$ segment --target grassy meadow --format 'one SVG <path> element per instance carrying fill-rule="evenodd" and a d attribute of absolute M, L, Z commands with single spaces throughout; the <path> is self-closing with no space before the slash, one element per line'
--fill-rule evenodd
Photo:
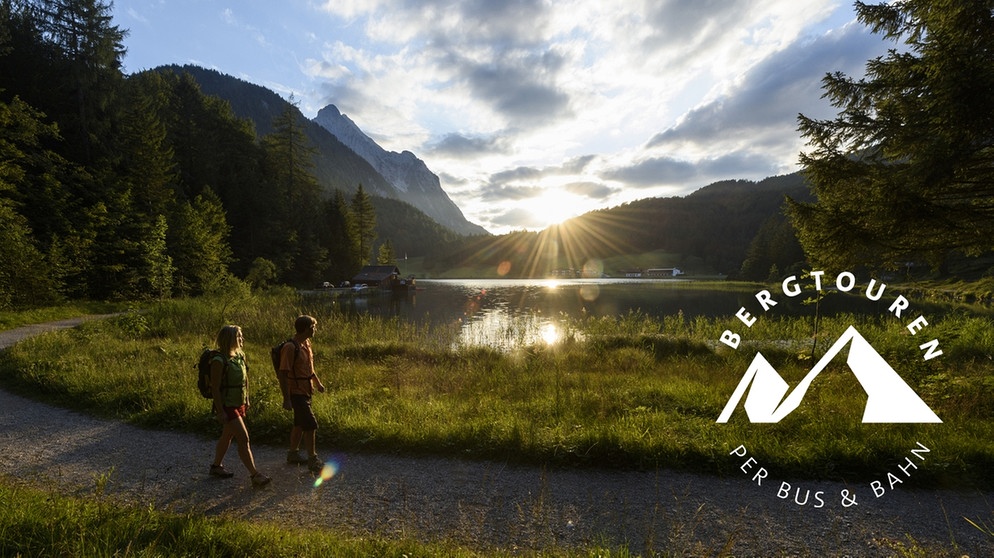
<path fill-rule="evenodd" d="M 864 395 L 849 370 L 835 363 L 817 380 L 799 409 L 778 424 L 749 424 L 741 407 L 727 425 L 715 421 L 758 348 L 791 385 L 812 367 L 810 318 L 759 319 L 741 348 L 734 351 L 716 341 L 737 319 L 687 319 L 679 315 L 659 320 L 635 313 L 620 317 L 566 321 L 557 344 L 522 347 L 510 352 L 451 345 L 452 331 L 368 316 L 344 317 L 288 291 L 236 298 L 163 301 L 116 318 L 48 334 L 20 343 L 0 356 L 0 382 L 7 390 L 144 426 L 216 435 L 217 425 L 195 387 L 194 362 L 222 324 L 235 323 L 243 326 L 250 366 L 252 407 L 248 419 L 254 442 L 283 445 L 289 423 L 269 359 L 268 347 L 289 335 L 295 315 L 308 312 L 320 320 L 315 345 L 317 371 L 329 391 L 315 396 L 314 407 L 320 423 L 319 444 L 321 452 L 348 450 L 432 454 L 568 466 L 631 468 L 665 467 L 737 475 L 741 459 L 728 454 L 741 444 L 775 477 L 863 480 L 881 478 L 920 443 L 932 450 L 913 478 L 915 486 L 964 486 L 989 484 L 994 450 L 989 428 L 994 408 L 994 329 L 990 318 L 956 313 L 932 320 L 922 337 L 941 339 L 942 356 L 927 362 L 902 323 L 889 316 L 845 316 L 821 319 L 818 350 L 823 351 L 852 323 L 945 421 L 936 425 L 860 424 Z"/>

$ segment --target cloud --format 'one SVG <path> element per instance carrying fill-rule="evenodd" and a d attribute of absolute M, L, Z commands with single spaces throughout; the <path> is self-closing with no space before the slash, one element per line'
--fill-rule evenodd
<path fill-rule="evenodd" d="M 545 189 L 539 186 L 527 186 L 498 184 L 492 183 L 479 189 L 477 193 L 480 200 L 486 202 L 517 201 L 533 199 L 541 196 Z"/>
<path fill-rule="evenodd" d="M 509 149 L 504 139 L 500 135 L 478 136 L 470 136 L 457 133 L 449 133 L 438 140 L 426 145 L 426 152 L 430 155 L 441 156 L 458 159 L 472 159 L 480 156 L 492 154 L 508 153 Z"/>
<path fill-rule="evenodd" d="M 133 19 L 143 24 L 149 24 L 149 20 L 139 12 L 132 7 L 126 8 L 126 13 Z"/>
<path fill-rule="evenodd" d="M 616 168 L 602 172 L 601 176 L 605 179 L 619 181 L 633 187 L 651 187 L 663 185 L 681 184 L 698 176 L 698 170 L 697 165 L 691 162 L 667 157 L 654 157 L 637 162 L 629 166 Z"/>
<path fill-rule="evenodd" d="M 324 9 L 339 16 L 351 18 L 350 25 L 361 25 L 368 40 L 374 43 L 365 49 L 396 53 L 395 59 L 342 52 L 338 44 L 324 56 L 336 65 L 347 59 L 353 73 L 362 77 L 352 80 L 365 87 L 343 83 L 341 76 L 334 78 L 337 88 L 352 88 L 354 94 L 376 95 L 368 85 L 389 75 L 405 78 L 403 84 L 389 91 L 405 96 L 418 95 L 422 101 L 447 105 L 465 115 L 474 114 L 471 126 L 490 125 L 489 133 L 512 124 L 523 129 L 541 126 L 570 115 L 571 96 L 557 81 L 566 64 L 565 55 L 547 43 L 549 21 L 554 9 L 545 2 L 537 0 L 514 0 L 503 2 L 472 0 L 464 2 L 395 0 L 377 2 L 364 9 L 354 3 L 326 2 Z M 329 101 L 342 104 L 339 99 Z"/>
<path fill-rule="evenodd" d="M 246 23 L 239 18 L 231 8 L 226 8 L 221 11 L 220 16 L 223 22 L 234 29 L 239 33 L 243 33 L 251 37 L 262 48 L 269 48 L 273 46 L 262 31 L 254 25 Z"/>
<path fill-rule="evenodd" d="M 529 229 L 544 228 L 548 223 L 530 210 L 518 207 L 491 213 L 487 216 L 487 222 L 502 228 L 523 229 Z"/>
<path fill-rule="evenodd" d="M 535 181 L 547 175 L 545 170 L 532 167 L 519 166 L 519 167 L 495 173 L 490 176 L 490 180 L 491 184 L 505 184 L 524 181 Z"/>
<path fill-rule="evenodd" d="M 595 200 L 606 199 L 617 192 L 617 190 L 605 184 L 598 182 L 574 182 L 563 185 L 563 189 L 567 192 Z"/>
<path fill-rule="evenodd" d="M 569 95 L 555 85 L 557 72 L 563 65 L 562 57 L 552 52 L 537 53 L 515 53 L 498 56 L 485 61 L 470 60 L 450 52 L 447 65 L 455 72 L 458 80 L 464 82 L 475 99 L 485 102 L 507 122 L 523 128 L 538 126 L 571 116 Z"/>
<path fill-rule="evenodd" d="M 562 166 L 562 172 L 565 174 L 578 174 L 583 172 L 591 162 L 597 159 L 597 155 L 583 155 L 565 161 Z"/>
<path fill-rule="evenodd" d="M 520 166 L 491 174 L 489 181 L 491 185 L 498 185 L 527 182 L 537 183 L 546 177 L 573 176 L 583 173 L 589 163 L 596 158 L 592 154 L 567 160 L 561 165 L 557 165 L 541 167 Z"/>
<path fill-rule="evenodd" d="M 702 153 L 717 147 L 728 149 L 762 149 L 772 153 L 797 144 L 798 136 L 796 132 L 798 114 L 828 116 L 830 108 L 827 101 L 822 99 L 821 79 L 827 72 L 840 71 L 861 76 L 866 61 L 882 53 L 886 46 L 861 26 L 849 25 L 839 31 L 828 33 L 814 39 L 797 43 L 776 53 L 750 69 L 737 84 L 721 97 L 696 107 L 687 113 L 672 127 L 653 136 L 645 146 L 649 149 L 660 148 L 682 150 L 695 145 Z"/>
<path fill-rule="evenodd" d="M 769 176 L 777 174 L 777 163 L 769 156 L 743 151 L 692 161 L 683 160 L 665 156 L 647 158 L 626 166 L 617 167 L 603 171 L 601 176 L 608 180 L 618 181 L 635 188 L 650 188 L 672 186 L 693 189 L 722 178 L 739 177 Z"/>

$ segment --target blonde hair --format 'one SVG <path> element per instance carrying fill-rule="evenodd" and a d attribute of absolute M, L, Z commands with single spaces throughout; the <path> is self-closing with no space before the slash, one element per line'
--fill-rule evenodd
<path fill-rule="evenodd" d="M 238 348 L 237 338 L 242 331 L 240 327 L 236 325 L 226 325 L 220 329 L 217 335 L 216 342 L 219 350 L 226 355 L 235 355 L 241 352 Z"/>

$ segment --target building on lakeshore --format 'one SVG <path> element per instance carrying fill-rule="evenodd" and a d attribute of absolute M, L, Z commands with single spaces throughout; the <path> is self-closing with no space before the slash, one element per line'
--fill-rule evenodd
<path fill-rule="evenodd" d="M 622 271 L 622 275 L 626 278 L 670 278 L 685 274 L 682 270 L 673 267 L 666 268 L 632 269 Z"/>
<path fill-rule="evenodd" d="M 400 280 L 400 271 L 398 267 L 387 265 L 380 265 L 376 266 L 365 266 L 352 280 L 352 285 L 359 285 L 364 284 L 370 287 L 378 287 L 388 289 L 392 289 Z"/>

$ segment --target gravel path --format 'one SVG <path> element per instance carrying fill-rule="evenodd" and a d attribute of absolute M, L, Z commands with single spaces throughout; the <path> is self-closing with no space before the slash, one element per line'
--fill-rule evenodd
<path fill-rule="evenodd" d="M 848 486 L 838 483 L 803 481 L 790 484 L 812 492 L 805 507 L 776 495 L 782 481 L 772 474 L 759 485 L 751 480 L 761 463 L 738 477 L 723 478 L 662 470 L 639 472 L 549 469 L 450 459 L 361 454 L 324 454 L 338 464 L 337 474 L 318 488 L 304 467 L 286 466 L 284 449 L 258 445 L 253 448 L 259 468 L 274 478 L 269 488 L 253 489 L 232 447 L 225 463 L 237 476 L 225 481 L 207 476 L 214 440 L 181 433 L 146 430 L 57 408 L 0 391 L 0 476 L 31 485 L 58 489 L 64 493 L 90 495 L 97 491 L 123 502 L 180 512 L 187 511 L 296 526 L 330 527 L 356 533 L 400 534 L 424 540 L 451 538 L 472 547 L 529 550 L 593 542 L 627 547 L 635 553 L 666 551 L 685 556 L 844 556 L 896 556 L 895 543 L 936 549 L 949 556 L 994 557 L 994 539 L 967 523 L 966 518 L 994 526 L 994 492 L 917 490 L 899 487 L 876 499 L 868 486 Z M 0 348 L 52 328 L 78 326 L 79 319 L 0 332 Z M 857 506 L 843 507 L 838 496 L 842 490 L 857 491 Z M 816 508 L 816 491 L 823 491 L 824 507 Z"/>

